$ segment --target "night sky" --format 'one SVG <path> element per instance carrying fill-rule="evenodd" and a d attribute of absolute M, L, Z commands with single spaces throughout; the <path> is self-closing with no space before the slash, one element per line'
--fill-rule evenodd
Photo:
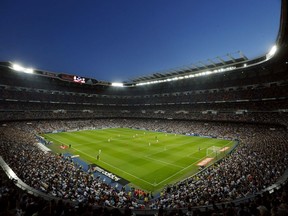
<path fill-rule="evenodd" d="M 222 57 L 229 53 L 241 51 L 250 59 L 267 53 L 274 44 L 278 34 L 280 19 L 281 0 L 100 0 L 17 0 L 2 0 L 0 6 L 0 61 L 9 61 L 29 67 L 60 73 L 65 73 L 114 82 L 127 81 L 131 78 L 169 70 L 201 61 L 206 62 L 208 58 L 213 59 L 218 56 Z"/>

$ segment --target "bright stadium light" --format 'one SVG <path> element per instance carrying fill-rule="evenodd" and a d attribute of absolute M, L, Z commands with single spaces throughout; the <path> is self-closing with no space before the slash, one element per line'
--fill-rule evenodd
<path fill-rule="evenodd" d="M 123 87 L 124 86 L 123 83 L 118 83 L 114 82 L 116 83 L 112 83 L 112 86 L 119 87 Z"/>
<path fill-rule="evenodd" d="M 276 53 L 277 49 L 277 47 L 275 44 L 271 49 L 269 53 L 268 54 L 272 56 Z"/>
<path fill-rule="evenodd" d="M 267 54 L 266 57 L 267 61 L 268 60 L 272 58 L 275 54 L 277 51 L 277 47 L 275 44 Z"/>
<path fill-rule="evenodd" d="M 17 64 L 13 64 L 12 66 L 13 70 L 18 71 L 22 71 L 23 69 L 23 67 Z"/>
<path fill-rule="evenodd" d="M 12 67 L 12 69 L 16 71 L 28 73 L 32 74 L 34 71 L 32 68 L 25 68 L 20 65 L 16 64 L 13 64 Z"/>
<path fill-rule="evenodd" d="M 25 68 L 23 72 L 27 73 L 31 73 L 31 74 L 35 71 L 31 68 Z"/>
<path fill-rule="evenodd" d="M 205 71 L 193 74 L 191 74 L 183 76 L 174 77 L 161 80 L 150 81 L 142 83 L 136 83 L 136 87 L 138 85 L 146 85 L 158 83 L 169 82 L 178 80 L 182 79 L 195 78 L 193 77 L 207 76 L 211 74 L 220 73 L 233 70 L 236 69 L 236 66 L 231 66 L 229 67 L 221 68 L 210 71 Z"/>

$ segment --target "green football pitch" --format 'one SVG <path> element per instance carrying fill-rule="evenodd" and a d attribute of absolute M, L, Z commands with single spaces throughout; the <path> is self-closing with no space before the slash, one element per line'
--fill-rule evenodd
<path fill-rule="evenodd" d="M 218 154 L 211 154 L 209 158 L 215 158 L 210 163 L 224 156 L 234 144 L 234 141 L 183 135 L 125 128 L 111 128 L 107 129 L 87 130 L 80 131 L 43 134 L 44 138 L 53 142 L 49 147 L 54 151 L 63 153 L 68 152 L 74 155 L 79 155 L 81 159 L 85 161 L 89 164 L 95 164 L 130 182 L 131 186 L 148 191 L 155 192 L 163 188 L 165 185 L 174 183 L 190 176 L 199 171 L 199 167 L 198 163 L 207 159 L 207 148 L 214 146 L 219 147 L 218 149 L 228 149 Z M 59 147 L 62 145 L 72 146 L 64 150 Z M 97 156 L 100 152 L 100 157 L 97 161 Z"/>

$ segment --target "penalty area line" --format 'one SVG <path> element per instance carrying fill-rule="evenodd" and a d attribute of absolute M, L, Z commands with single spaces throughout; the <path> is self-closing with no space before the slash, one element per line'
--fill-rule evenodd
<path fill-rule="evenodd" d="M 185 169 L 180 170 L 174 174 L 165 179 L 154 186 L 159 186 L 157 185 L 161 184 L 169 179 L 170 179 L 178 174 L 182 172 L 186 169 L 187 169 L 193 165 L 197 164 L 198 163 L 206 158 L 206 157 L 207 156 L 203 157 L 195 162 L 184 168 Z M 231 143 L 232 142 L 234 141 L 230 141 L 227 145 Z"/>
<path fill-rule="evenodd" d="M 102 160 L 100 161 L 103 163 L 104 163 L 109 166 L 122 172 L 135 178 L 148 184 L 152 186 L 154 186 L 154 184 L 152 184 L 149 182 L 136 176 L 121 169 L 120 169 L 117 167 L 106 162 Z M 96 158 L 82 151 L 72 147 L 73 149 L 77 151 L 82 153 L 83 154 L 84 154 L 89 157 L 94 159 Z"/>
<path fill-rule="evenodd" d="M 206 158 L 206 156 L 202 158 L 193 163 L 186 167 L 180 170 L 167 178 L 156 184 L 155 186 L 159 186 L 157 185 L 161 184 L 169 179 L 170 179 L 175 176 L 187 169 L 194 165 L 205 158 Z"/>

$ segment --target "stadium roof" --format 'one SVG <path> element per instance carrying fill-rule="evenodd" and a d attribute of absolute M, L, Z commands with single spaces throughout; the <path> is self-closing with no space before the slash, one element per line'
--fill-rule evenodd
<path fill-rule="evenodd" d="M 226 53 L 241 50 L 251 59 L 259 56 L 271 48 L 274 44 L 279 24 L 280 1 L 270 1 L 264 2 L 259 0 L 251 2 L 246 0 L 249 6 L 241 1 L 227 5 L 227 1 L 172 1 L 141 1 L 142 3 L 131 1 L 113 1 L 113 5 L 110 1 L 91 1 L 81 4 L 76 1 L 69 1 L 69 4 L 59 1 L 55 2 L 45 1 L 47 3 L 21 1 L 16 5 L 9 1 L 2 5 L 1 21 L 6 32 L 0 35 L 3 46 L 0 53 L 0 60 L 12 62 L 24 66 L 80 76 L 115 82 L 131 81 L 155 76 L 159 78 L 185 72 L 192 69 L 206 67 L 223 61 L 213 57 L 220 55 L 224 62 L 231 60 L 226 58 Z"/>
<path fill-rule="evenodd" d="M 171 78 L 179 76 L 193 75 L 198 73 L 199 72 L 205 70 L 216 70 L 222 68 L 227 68 L 235 65 L 240 63 L 244 63 L 249 60 L 248 59 L 241 51 L 238 51 L 238 52 L 221 57 L 216 57 L 213 59 L 207 59 L 205 62 L 201 61 L 189 65 L 163 71 L 144 76 L 140 76 L 135 78 L 130 79 L 129 82 L 136 83 L 143 82 L 147 82 L 151 81 Z"/>

